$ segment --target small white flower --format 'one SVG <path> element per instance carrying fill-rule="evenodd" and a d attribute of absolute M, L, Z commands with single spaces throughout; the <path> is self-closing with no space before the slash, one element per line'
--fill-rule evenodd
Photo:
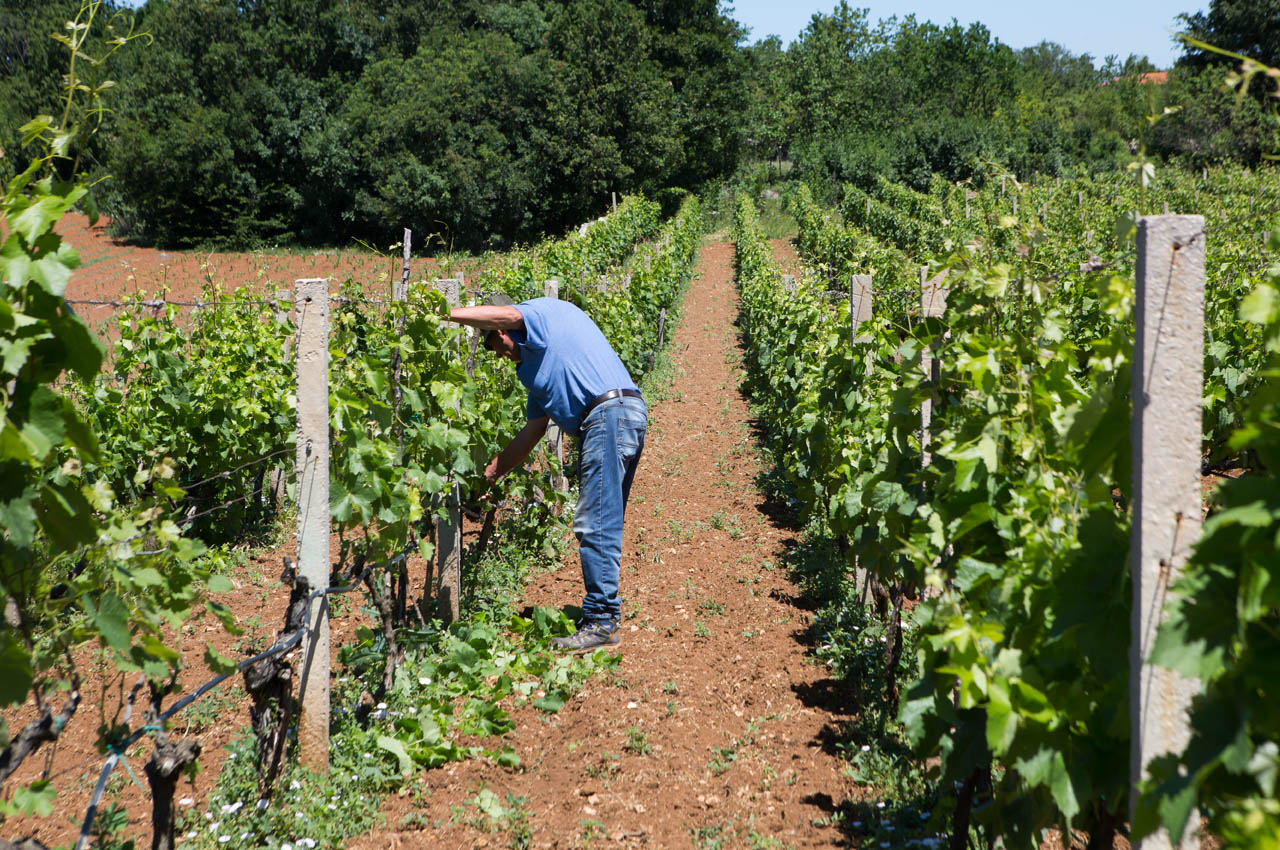
<path fill-rule="evenodd" d="M 209 824 L 209 831 L 216 833 L 220 823 L 215 821 Z"/>
<path fill-rule="evenodd" d="M 232 752 L 234 753 L 229 753 L 227 757 L 229 759 L 235 759 L 236 757 L 236 753 Z"/>
<path fill-rule="evenodd" d="M 295 815 L 295 819 L 300 819 L 304 817 L 303 813 L 301 812 L 296 812 Z"/>
<path fill-rule="evenodd" d="M 882 809 L 885 808 L 886 804 L 884 801 L 880 801 L 876 803 L 877 807 Z"/>
<path fill-rule="evenodd" d="M 638 704 L 633 701 L 627 703 L 626 708 L 629 709 L 638 709 Z"/>
<path fill-rule="evenodd" d="M 406 712 L 411 715 L 412 715 L 416 714 L 416 707 L 411 706 L 406 709 Z"/>
<path fill-rule="evenodd" d="M 212 820 L 213 816 L 211 812 L 207 811 L 203 813 L 206 820 Z"/>
<path fill-rule="evenodd" d="M 292 844 L 287 842 L 281 845 L 280 850 L 293 850 Z"/>
<path fill-rule="evenodd" d="M 269 806 L 269 802 L 267 798 L 262 798 L 257 801 L 256 807 L 260 811 L 266 810 Z"/>
<path fill-rule="evenodd" d="M 293 780 L 290 784 L 290 789 L 295 791 L 301 789 L 301 784 L 297 780 Z"/>
<path fill-rule="evenodd" d="M 866 752 L 870 751 L 870 749 L 871 749 L 869 745 L 864 745 L 861 747 L 861 751 Z"/>
<path fill-rule="evenodd" d="M 238 802 L 223 805 L 220 811 L 224 814 L 233 814 L 243 807 L 243 801 L 236 801 Z"/>
<path fill-rule="evenodd" d="M 187 832 L 185 837 L 189 839 L 194 838 L 198 836 L 198 832 L 194 830 Z"/>
<path fill-rule="evenodd" d="M 250 833 L 246 830 L 246 831 L 242 832 L 240 836 L 240 840 L 243 841 L 249 837 Z"/>
<path fill-rule="evenodd" d="M 309 838 L 303 838 L 298 840 L 298 845 L 301 847 L 308 848 L 308 849 L 316 847 L 316 840 Z"/>
<path fill-rule="evenodd" d="M 385 711 L 388 707 L 387 703 L 383 702 L 379 702 L 375 707 L 376 709 L 381 711 Z"/>
<path fill-rule="evenodd" d="M 192 797 L 183 797 L 178 801 L 180 805 L 185 806 L 189 806 L 193 805 L 195 801 Z"/>
<path fill-rule="evenodd" d="M 430 685 L 432 681 L 430 677 L 419 677 L 417 682 L 421 685 L 425 686 Z"/>
<path fill-rule="evenodd" d="M 862 828 L 863 822 L 859 820 L 854 820 L 851 824 L 853 828 L 858 829 Z"/>
<path fill-rule="evenodd" d="M 335 810 L 336 812 L 337 807 L 334 803 L 330 803 L 325 807 L 329 810 Z"/>
<path fill-rule="evenodd" d="M 219 843 L 226 843 L 231 840 L 231 836 L 223 834 L 219 838 Z"/>

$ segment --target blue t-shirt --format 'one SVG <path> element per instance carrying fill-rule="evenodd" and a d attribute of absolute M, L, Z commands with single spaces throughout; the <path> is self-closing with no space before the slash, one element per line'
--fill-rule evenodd
<path fill-rule="evenodd" d="M 535 298 L 516 305 L 524 320 L 525 332 L 512 331 L 512 336 L 519 346 L 522 361 L 517 365 L 517 377 L 529 392 L 525 415 L 531 420 L 548 416 L 567 433 L 577 434 L 584 409 L 597 396 L 614 389 L 637 389 L 623 364 L 595 323 L 579 308 L 565 301 L 549 298 Z"/>

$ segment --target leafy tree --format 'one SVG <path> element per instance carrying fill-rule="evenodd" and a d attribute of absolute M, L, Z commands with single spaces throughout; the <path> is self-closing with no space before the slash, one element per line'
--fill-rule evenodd
<path fill-rule="evenodd" d="M 1223 72 L 1221 66 L 1213 66 L 1198 70 L 1179 68 L 1170 78 L 1167 95 L 1169 103 L 1177 106 L 1177 111 L 1164 116 L 1152 127 L 1150 149 L 1166 156 L 1177 157 L 1196 167 L 1211 164 L 1238 161 L 1252 166 L 1258 164 L 1267 152 L 1274 149 L 1276 126 L 1273 116 L 1254 98 L 1236 99 L 1223 89 Z"/>
<path fill-rule="evenodd" d="M 743 126 L 746 148 L 753 155 L 762 158 L 781 157 L 786 153 L 795 130 L 796 120 L 790 95 L 792 87 L 788 57 L 777 36 L 770 36 L 746 49 L 748 91 Z"/>
<path fill-rule="evenodd" d="M 742 26 L 720 11 L 719 0 L 653 0 L 639 4 L 646 16 L 646 25 L 653 34 L 652 57 L 660 66 L 676 100 L 677 133 L 683 138 L 681 163 L 666 176 L 665 182 L 694 188 L 733 171 L 740 157 L 743 139 L 743 117 L 747 104 L 743 86 L 748 59 L 739 46 L 746 33 Z"/>
<path fill-rule="evenodd" d="M 1271 66 L 1280 65 L 1280 0 L 1210 0 L 1208 11 L 1180 15 L 1179 20 L 1185 25 L 1187 34 L 1197 40 L 1231 52 L 1241 54 Z M 1183 57 L 1177 62 L 1181 67 L 1200 68 L 1229 64 L 1232 60 L 1188 43 Z"/>

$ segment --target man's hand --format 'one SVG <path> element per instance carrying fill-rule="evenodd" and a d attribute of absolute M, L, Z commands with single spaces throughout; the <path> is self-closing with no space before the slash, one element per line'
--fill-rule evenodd
<path fill-rule="evenodd" d="M 485 480 L 492 486 L 497 480 L 520 464 L 530 453 L 545 432 L 550 420 L 546 417 L 528 421 L 505 448 L 486 466 L 484 473 Z"/>
<path fill-rule="evenodd" d="M 483 520 L 486 514 L 493 510 L 497 507 L 490 493 L 486 493 L 481 495 L 469 502 L 461 505 L 461 509 L 464 515 L 470 520 L 474 522 L 479 522 Z"/>

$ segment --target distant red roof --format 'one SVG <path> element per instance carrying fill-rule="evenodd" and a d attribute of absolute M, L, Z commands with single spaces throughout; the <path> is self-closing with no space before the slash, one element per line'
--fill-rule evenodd
<path fill-rule="evenodd" d="M 1140 74 L 1135 77 L 1130 77 L 1118 76 L 1107 81 L 1103 81 L 1102 85 L 1107 85 L 1111 83 L 1126 79 L 1134 79 L 1141 84 L 1165 85 L 1168 81 L 1168 71 L 1155 71 Z"/>

